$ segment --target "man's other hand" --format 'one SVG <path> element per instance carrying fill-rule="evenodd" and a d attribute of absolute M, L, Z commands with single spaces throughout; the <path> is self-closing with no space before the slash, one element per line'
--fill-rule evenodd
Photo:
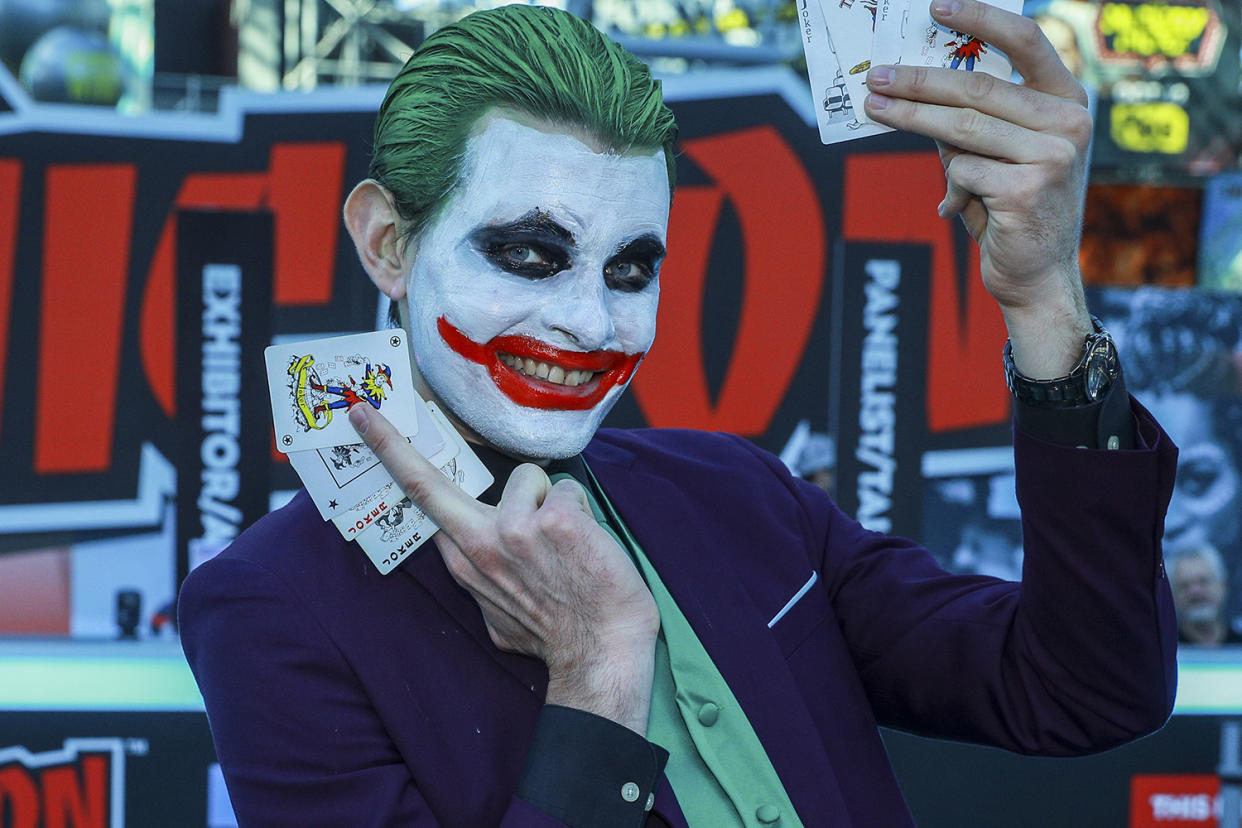
<path fill-rule="evenodd" d="M 1034 21 L 974 0 L 934 0 L 932 17 L 949 28 L 977 36 L 1007 54 L 1023 82 L 1003 81 L 982 72 L 905 66 L 873 67 L 868 76 L 867 113 L 878 122 L 936 139 L 947 178 L 946 197 L 937 210 L 946 218 L 959 214 L 980 247 L 983 281 L 1006 315 L 1019 371 L 1032 378 L 1062 376 L 1080 356 L 1084 336 L 1090 332 L 1077 261 L 1089 145 L 1092 129 L 1086 94 Z"/>
<path fill-rule="evenodd" d="M 350 410 L 350 421 L 408 496 L 441 528 L 435 542 L 449 572 L 477 601 L 496 647 L 542 659 L 550 671 L 546 702 L 576 708 L 609 718 L 645 736 L 659 618 L 653 597 L 627 554 L 593 518 L 585 491 L 571 479 L 552 484 L 541 467 L 521 464 L 510 476 L 497 507 L 480 504 L 448 480 L 405 441 L 379 412 L 362 405 Z"/>

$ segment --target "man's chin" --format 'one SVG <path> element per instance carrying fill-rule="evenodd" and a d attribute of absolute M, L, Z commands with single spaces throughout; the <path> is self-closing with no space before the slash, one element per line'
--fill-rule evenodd
<path fill-rule="evenodd" d="M 591 440 L 596 429 L 594 425 L 587 428 L 556 430 L 512 428 L 508 429 L 496 428 L 497 423 L 493 422 L 474 430 L 482 441 L 503 453 L 518 460 L 535 462 L 562 459 L 579 454 Z"/>

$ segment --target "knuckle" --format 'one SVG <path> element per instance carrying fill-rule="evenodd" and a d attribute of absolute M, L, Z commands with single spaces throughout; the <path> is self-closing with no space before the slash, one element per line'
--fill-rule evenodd
<path fill-rule="evenodd" d="M 1088 109 L 1090 105 L 1090 101 L 1089 96 L 1083 84 L 1079 82 L 1074 82 L 1071 99 L 1082 108 L 1089 121 L 1090 117 Z"/>
<path fill-rule="evenodd" d="M 979 102 L 987 100 L 993 93 L 996 87 L 996 79 L 985 72 L 969 72 L 964 88 L 967 99 L 973 102 Z"/>
<path fill-rule="evenodd" d="M 1061 170 L 1065 170 L 1071 168 L 1077 163 L 1079 155 L 1077 146 L 1072 142 L 1068 140 L 1061 140 L 1054 142 L 1051 154 L 1051 160 L 1056 169 Z"/>
<path fill-rule="evenodd" d="M 532 534 L 532 530 L 529 519 L 524 516 L 512 515 L 502 511 L 497 521 L 496 528 L 498 540 L 502 546 L 508 548 L 522 546 L 528 541 Z"/>
<path fill-rule="evenodd" d="M 1046 37 L 1037 22 L 1032 17 L 1022 17 L 1013 22 L 1013 36 L 1021 47 L 1030 50 L 1040 47 L 1047 42 Z"/>
<path fill-rule="evenodd" d="M 1076 146 L 1085 148 L 1093 133 L 1094 125 L 1091 115 L 1085 106 L 1075 107 L 1073 112 L 1065 119 L 1065 127 L 1070 138 Z"/>
<path fill-rule="evenodd" d="M 426 480 L 410 469 L 402 473 L 398 479 L 399 484 L 404 492 L 413 502 L 421 507 L 427 502 L 431 493 L 431 489 Z"/>
<path fill-rule="evenodd" d="M 910 73 L 909 84 L 910 91 L 916 93 L 922 92 L 926 90 L 929 82 L 929 74 L 926 67 L 914 67 Z"/>
<path fill-rule="evenodd" d="M 965 108 L 958 112 L 952 122 L 952 128 L 954 143 L 966 143 L 971 136 L 979 133 L 986 124 L 986 118 L 979 111 L 972 108 Z"/>

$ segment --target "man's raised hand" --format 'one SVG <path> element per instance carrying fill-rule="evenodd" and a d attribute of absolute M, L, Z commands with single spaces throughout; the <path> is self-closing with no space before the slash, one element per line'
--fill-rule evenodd
<path fill-rule="evenodd" d="M 494 644 L 502 649 L 540 658 L 550 670 L 546 702 L 581 709 L 612 719 L 645 735 L 659 617 L 653 598 L 628 555 L 592 517 L 585 492 L 572 479 L 552 483 L 540 467 L 526 463 L 513 471 L 496 508 L 477 502 L 441 474 L 404 440 L 379 412 L 361 404 L 350 409 L 350 421 L 404 491 L 441 529 L 435 540 L 449 573 L 476 599 Z"/>
<path fill-rule="evenodd" d="M 946 196 L 939 209 L 942 216 L 959 215 L 980 246 L 983 282 L 1005 311 L 1020 372 L 1035 378 L 1063 375 L 1080 355 L 1083 336 L 1092 329 L 1085 308 L 1077 264 L 1088 149 L 1092 128 L 1085 92 L 1057 55 L 1034 21 L 975 0 L 934 0 L 932 14 L 942 25 L 976 36 L 1005 52 L 1024 81 L 1017 85 L 980 72 L 907 66 L 873 67 L 868 77 L 867 114 L 880 123 L 933 137 L 939 145 L 947 181 Z"/>

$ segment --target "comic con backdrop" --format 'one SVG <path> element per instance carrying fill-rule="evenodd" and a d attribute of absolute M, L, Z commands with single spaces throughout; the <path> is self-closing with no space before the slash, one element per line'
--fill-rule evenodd
<path fill-rule="evenodd" d="M 340 221 L 340 205 L 352 184 L 366 175 L 375 89 L 344 97 L 230 98 L 216 115 L 137 119 L 92 112 L 61 121 L 34 106 L 0 114 L 0 483 L 3 558 L 49 550 L 79 571 L 65 618 L 44 631 L 113 636 L 118 592 L 135 591 L 143 636 L 193 561 L 223 544 L 270 507 L 270 494 L 297 488 L 296 476 L 272 449 L 260 364 L 265 344 L 377 328 L 381 311 Z M 753 94 L 738 97 L 736 82 L 681 94 L 669 83 L 682 130 L 657 342 L 609 423 L 618 426 L 677 426 L 736 432 L 779 454 L 802 424 L 803 433 L 842 432 L 835 488 L 851 513 L 864 504 L 870 526 L 917 534 L 919 499 L 909 496 L 925 449 L 1006 444 L 1009 410 L 997 357 L 1004 336 L 1001 318 L 976 277 L 979 255 L 957 226 L 935 216 L 944 181 L 935 150 L 924 140 L 901 135 L 825 148 L 814 137 L 805 87 L 791 75 L 776 72 Z"/>
<path fill-rule="evenodd" d="M 340 205 L 350 186 L 366 174 L 370 126 L 380 89 L 297 97 L 226 95 L 219 114 L 133 119 L 87 110 L 0 104 L 0 635 L 21 632 L 100 638 L 172 637 L 170 605 L 181 577 L 298 485 L 273 445 L 261 353 L 268 343 L 376 329 L 385 314 L 340 225 Z M 978 253 L 957 224 L 935 216 L 945 186 L 935 148 L 923 140 L 898 134 L 825 148 L 817 141 L 806 86 L 791 74 L 764 70 L 691 87 L 673 80 L 666 85 L 683 130 L 656 344 L 608 423 L 621 427 L 675 426 L 734 431 L 783 456 L 801 474 L 831 487 L 842 506 L 872 528 L 923 537 L 950 567 L 1004 574 L 1014 558 L 1010 409 L 999 366 L 1004 323 L 978 278 Z M 227 804 L 201 712 L 0 713 L 0 796 L 27 815 L 45 807 L 84 815 L 65 824 L 198 824 L 206 810 L 211 824 L 227 824 Z M 1064 824 L 1043 791 L 1065 780 L 1061 765 L 1006 770 L 1002 781 L 971 765 L 1000 812 L 1012 809 L 1011 780 L 1029 780 L 1032 824 Z M 947 806 L 941 790 L 919 791 L 920 767 L 966 765 L 927 758 L 929 747 L 890 741 L 917 813 L 931 815 Z M 1106 762 L 1082 780 L 1109 779 L 1084 801 L 1083 823 L 1104 824 L 1124 800 L 1127 773 Z M 1156 763 L 1130 753 L 1132 769 L 1169 768 L 1186 740 L 1173 733 Z M 1204 773 L 1215 760 L 1211 744 L 1175 767 Z M 979 798 L 948 797 L 977 809 Z"/>

